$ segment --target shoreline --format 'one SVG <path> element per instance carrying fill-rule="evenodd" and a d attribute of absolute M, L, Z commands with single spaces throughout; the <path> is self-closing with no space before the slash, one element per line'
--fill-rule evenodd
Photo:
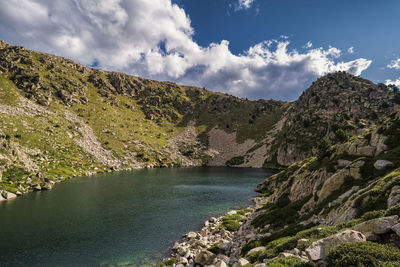
<path fill-rule="evenodd" d="M 157 266 L 193 267 L 197 265 L 207 265 L 220 267 L 232 266 L 236 264 L 243 265 L 250 263 L 240 255 L 243 241 L 262 238 L 270 233 L 260 233 L 258 229 L 252 226 L 251 222 L 259 213 L 258 209 L 265 203 L 268 197 L 257 196 L 249 199 L 251 204 L 242 209 L 234 210 L 233 209 L 218 217 L 211 217 L 205 221 L 202 228 L 198 231 L 191 231 L 183 235 L 181 239 L 175 241 L 173 246 L 169 250 L 173 252 L 167 258 L 163 258 Z M 231 228 L 228 222 L 232 218 L 238 219 L 233 221 L 239 222 L 239 227 Z"/>

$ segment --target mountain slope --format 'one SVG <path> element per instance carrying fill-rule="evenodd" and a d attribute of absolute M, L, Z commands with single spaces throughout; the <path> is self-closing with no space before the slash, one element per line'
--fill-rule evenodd
<path fill-rule="evenodd" d="M 107 72 L 89 68 L 63 58 L 34 51 L 0 42 L 0 146 L 1 174 L 0 190 L 4 190 L 2 195 L 8 197 L 33 190 L 51 187 L 53 183 L 75 176 L 118 169 L 141 168 L 145 167 L 223 165 L 258 140 L 280 119 L 281 115 L 287 108 L 288 103 L 277 101 L 251 101 L 194 87 L 183 86 L 168 82 L 159 82 L 114 72 Z M 229 138 L 229 151 L 217 140 Z"/>

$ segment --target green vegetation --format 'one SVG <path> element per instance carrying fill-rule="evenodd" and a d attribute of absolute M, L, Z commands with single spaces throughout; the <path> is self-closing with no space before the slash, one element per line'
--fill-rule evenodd
<path fill-rule="evenodd" d="M 164 261 L 156 265 L 156 267 L 172 267 L 180 261 L 176 258 L 171 258 L 169 259 Z"/>
<path fill-rule="evenodd" d="M 312 266 L 311 264 L 303 262 L 300 258 L 292 256 L 284 258 L 277 258 L 272 260 L 268 262 L 268 266 L 273 267 L 307 267 Z"/>
<path fill-rule="evenodd" d="M 335 132 L 335 136 L 334 138 L 335 142 L 342 143 L 343 143 L 349 140 L 350 138 L 350 137 L 343 129 L 339 129 Z"/>
<path fill-rule="evenodd" d="M 233 232 L 238 230 L 240 227 L 240 222 L 244 222 L 246 219 L 242 216 L 239 214 L 235 214 L 233 215 L 228 215 L 223 217 L 221 225 L 219 227 Z"/>
<path fill-rule="evenodd" d="M 218 242 L 214 243 L 211 247 L 208 248 L 208 252 L 209 251 L 217 255 L 219 254 L 223 254 L 224 251 L 223 250 L 219 248 L 220 242 Z"/>
<path fill-rule="evenodd" d="M 327 256 L 327 260 L 330 266 L 383 266 L 387 263 L 396 264 L 398 267 L 400 263 L 400 250 L 396 248 L 385 245 L 369 242 L 349 242 L 347 243 L 343 243 L 337 246 L 329 252 Z"/>
<path fill-rule="evenodd" d="M 234 157 L 229 160 L 225 163 L 225 165 L 230 166 L 235 166 L 240 165 L 244 163 L 244 156 L 236 156 L 238 157 Z"/>
<path fill-rule="evenodd" d="M 400 203 L 396 205 L 395 205 L 388 209 L 386 211 L 384 215 L 387 216 L 397 215 L 400 216 Z"/>

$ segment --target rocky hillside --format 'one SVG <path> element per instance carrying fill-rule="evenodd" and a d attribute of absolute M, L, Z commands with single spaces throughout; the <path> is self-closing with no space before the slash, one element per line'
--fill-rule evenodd
<path fill-rule="evenodd" d="M 160 82 L 113 72 L 107 72 L 86 67 L 64 58 L 37 52 L 0 42 L 0 197 L 8 199 L 33 190 L 50 189 L 54 183 L 76 176 L 121 169 L 152 167 L 216 165 L 235 164 L 235 159 L 243 154 L 270 130 L 288 107 L 288 103 L 269 100 L 251 101 L 194 87 L 183 86 L 168 82 Z"/>
<path fill-rule="evenodd" d="M 119 169 L 177 166 L 199 166 L 203 165 L 249 167 L 284 167 L 310 156 L 316 151 L 316 141 L 325 136 L 331 139 L 338 128 L 352 136 L 362 133 L 384 116 L 398 108 L 396 94 L 383 85 L 376 85 L 364 79 L 341 72 L 330 74 L 317 80 L 297 101 L 291 103 L 271 100 L 252 101 L 195 87 L 184 86 L 168 82 L 160 82 L 115 72 L 108 72 L 86 67 L 67 59 L 34 51 L 0 42 L 0 178 L 0 188 L 3 198 L 10 197 L 34 190 L 49 189 L 54 183 L 76 176 Z"/>
<path fill-rule="evenodd" d="M 286 169 L 267 179 L 256 188 L 260 195 L 254 200 L 255 204 L 243 210 L 231 211 L 222 217 L 210 219 L 199 233 L 190 233 L 184 237 L 183 241 L 175 244 L 173 258 L 159 265 L 168 265 L 175 260 L 176 266 L 194 266 L 194 264 L 213 266 L 381 266 L 400 266 L 400 112 L 396 111 L 388 116 L 381 115 L 379 124 L 363 128 L 359 135 L 351 137 L 342 130 L 337 130 L 331 138 L 323 137 L 318 144 L 314 155 L 291 165 Z"/>

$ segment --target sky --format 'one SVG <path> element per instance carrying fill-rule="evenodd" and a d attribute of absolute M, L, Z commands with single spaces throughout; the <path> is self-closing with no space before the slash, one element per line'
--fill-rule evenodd
<path fill-rule="evenodd" d="M 12 44 L 70 58 L 85 65 L 107 70 L 122 72 L 148 78 L 171 81 L 187 85 L 192 85 L 251 99 L 295 100 L 317 78 L 330 72 L 342 70 L 377 82 L 400 85 L 400 1 L 394 0 L 174 0 L 0 0 L 0 39 Z"/>

